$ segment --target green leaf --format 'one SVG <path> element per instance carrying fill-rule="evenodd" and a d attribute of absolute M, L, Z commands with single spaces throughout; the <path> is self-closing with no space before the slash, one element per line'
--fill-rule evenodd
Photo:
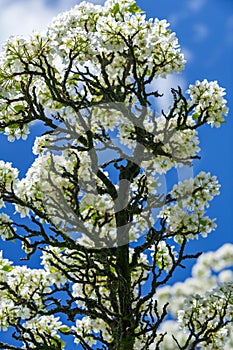
<path fill-rule="evenodd" d="M 25 106 L 23 105 L 18 105 L 14 107 L 14 108 L 16 112 L 21 112 L 25 110 Z"/>
<path fill-rule="evenodd" d="M 69 333 L 70 332 L 70 328 L 68 326 L 64 325 L 63 326 L 59 328 L 59 331 L 63 333 Z"/>
<path fill-rule="evenodd" d="M 50 269 L 51 274 L 52 273 L 53 273 L 57 272 L 56 268 L 52 267 Z"/>
<path fill-rule="evenodd" d="M 120 8 L 119 3 L 116 3 L 113 8 L 113 13 L 115 14 L 119 12 Z"/>
<path fill-rule="evenodd" d="M 133 14 L 140 12 L 142 12 L 142 11 L 136 4 L 132 4 L 131 6 L 130 4 L 129 11 L 130 12 Z"/>
<path fill-rule="evenodd" d="M 6 266 L 3 266 L 2 270 L 6 272 L 9 272 L 13 270 L 13 267 L 9 265 L 4 265 Z"/>
<path fill-rule="evenodd" d="M 110 272 L 114 274 L 115 274 L 116 271 L 114 267 L 112 266 L 110 266 Z"/>
<path fill-rule="evenodd" d="M 194 113 L 193 115 L 192 113 L 192 117 L 194 120 L 198 120 L 199 118 L 199 114 L 198 113 Z"/>
<path fill-rule="evenodd" d="M 16 124 L 12 124 L 7 127 L 10 129 L 15 129 L 19 126 Z"/>
<path fill-rule="evenodd" d="M 60 349 L 62 348 L 67 344 L 59 338 L 57 337 L 53 337 L 55 338 L 51 339 L 51 344 L 55 346 L 57 349 L 58 344 L 60 345 L 59 348 Z M 50 349 L 50 347 L 46 348 L 49 349 Z"/>
<path fill-rule="evenodd" d="M 163 265 L 159 260 L 157 263 L 159 269 L 162 269 Z"/>
<path fill-rule="evenodd" d="M 200 222 L 201 225 L 205 227 L 207 224 L 207 222 L 206 221 L 201 219 Z"/>

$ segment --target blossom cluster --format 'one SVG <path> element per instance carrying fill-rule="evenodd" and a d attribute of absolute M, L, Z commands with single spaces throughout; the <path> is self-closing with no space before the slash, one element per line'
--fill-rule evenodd
<path fill-rule="evenodd" d="M 187 91 L 191 99 L 191 103 L 196 105 L 194 109 L 194 112 L 192 116 L 194 120 L 198 120 L 201 115 L 202 118 L 207 117 L 207 123 L 213 126 L 219 127 L 223 123 L 225 122 L 224 115 L 227 115 L 228 111 L 226 104 L 227 101 L 224 97 L 226 93 L 224 88 L 220 87 L 216 81 L 208 82 L 206 78 L 202 82 L 197 80 L 194 85 L 190 85 Z"/>
<path fill-rule="evenodd" d="M 181 166 L 197 155 L 200 150 L 199 145 L 199 141 L 197 131 L 193 129 L 178 130 L 177 125 L 177 115 L 168 120 L 163 114 L 159 115 L 155 115 L 152 108 L 142 108 L 139 113 L 135 112 L 135 120 L 131 121 L 118 113 L 116 116 L 119 117 L 115 121 L 115 127 L 117 127 L 119 140 L 122 147 L 127 146 L 132 152 L 140 143 L 141 150 L 140 157 L 134 159 L 136 162 L 141 160 L 141 165 L 146 169 L 146 173 L 159 174 L 164 174 L 169 171 L 172 167 L 177 167 Z M 142 128 L 145 134 L 145 137 L 150 137 L 154 144 L 154 145 L 161 145 L 161 149 L 156 152 L 153 152 L 153 148 L 147 147 L 143 144 L 143 140 L 137 140 L 137 144 L 134 140 L 138 138 L 135 136 L 135 127 L 140 126 L 140 121 L 142 117 L 143 114 L 143 119 Z"/>
<path fill-rule="evenodd" d="M 6 191 L 11 191 L 11 187 L 13 184 L 16 185 L 18 178 L 19 171 L 15 168 L 12 167 L 12 163 L 8 162 L 3 162 L 5 161 L 0 160 L 0 180 L 1 190 L 0 192 L 4 193 Z M 0 196 L 0 207 L 4 206 L 3 205 L 3 203 Z"/>
<path fill-rule="evenodd" d="M 226 283 L 214 289 L 206 292 L 203 296 L 197 295 L 191 296 L 185 301 L 184 310 L 178 311 L 178 321 L 183 329 L 186 330 L 195 329 L 194 334 L 198 334 L 201 330 L 203 337 L 210 335 L 208 341 L 201 347 L 204 349 L 222 349 L 224 343 L 227 343 L 227 339 L 232 330 L 231 323 L 233 319 L 233 308 L 232 304 L 233 298 L 233 283 Z M 222 322 L 222 327 L 218 327 L 220 322 Z"/>
<path fill-rule="evenodd" d="M 1 253 L 0 261 L 1 289 L 0 323 L 1 330 L 6 330 L 9 326 L 9 322 L 11 323 L 19 318 L 26 319 L 33 316 L 31 302 L 35 305 L 33 310 L 43 308 L 42 294 L 50 291 L 51 282 L 47 273 L 42 269 L 31 269 L 25 266 L 12 266 L 12 263 L 6 259 L 2 258 L 2 251 Z"/>
<path fill-rule="evenodd" d="M 50 345 L 60 344 L 63 348 L 64 344 L 60 339 L 60 335 L 58 333 L 62 327 L 62 323 L 59 318 L 52 315 L 39 316 L 37 313 L 44 310 L 45 305 L 44 304 L 43 296 L 51 292 L 55 276 L 44 269 L 31 269 L 26 266 L 13 266 L 11 261 L 2 257 L 2 251 L 0 251 L 0 275 L 1 279 L 0 284 L 1 291 L 0 314 L 0 330 L 5 331 L 11 326 L 20 322 L 21 326 L 24 330 L 24 338 L 23 348 L 35 348 L 34 340 L 43 345 L 46 337 L 49 346 Z"/>
<path fill-rule="evenodd" d="M 71 97 L 78 103 L 85 97 L 92 102 L 100 101 L 106 96 L 97 89 L 92 88 L 95 77 L 99 76 L 99 82 L 105 92 L 110 87 L 105 84 L 116 86 L 118 80 L 127 79 L 128 85 L 134 82 L 136 73 L 139 78 L 145 71 L 145 65 L 147 69 L 147 75 L 164 76 L 175 71 L 178 72 L 182 70 L 184 65 L 184 58 L 175 35 L 169 28 L 169 24 L 164 20 L 147 20 L 145 15 L 136 5 L 135 1 L 119 2 L 106 1 L 104 6 L 94 5 L 90 3 L 83 2 L 72 9 L 56 17 L 48 27 L 47 32 L 35 34 L 29 37 L 12 37 L 5 43 L 1 57 L 1 69 L 0 73 L 1 93 L 0 121 L 9 122 L 10 126 L 6 127 L 5 132 L 10 141 L 22 137 L 26 139 L 28 132 L 27 123 L 18 125 L 29 113 L 32 120 L 40 117 L 38 107 L 33 109 L 27 103 L 22 87 L 27 85 L 31 96 L 36 104 L 40 102 L 47 116 L 57 110 L 62 115 L 66 116 L 70 114 L 69 107 L 65 108 L 58 97 L 54 95 L 53 88 L 43 73 L 53 73 L 56 88 L 65 81 L 66 96 Z M 137 62 L 137 73 L 133 72 L 133 65 L 129 58 L 130 44 L 134 52 L 134 58 Z M 102 71 L 104 66 L 108 79 L 107 84 Z M 91 81 L 91 85 L 86 84 L 83 73 Z M 100 59 L 101 54 L 106 63 L 101 66 Z M 64 73 L 69 69 L 69 74 Z M 126 65 L 129 69 L 126 73 Z"/>
<path fill-rule="evenodd" d="M 63 144 L 60 153 L 56 152 L 56 134 L 51 137 L 45 137 L 37 138 L 33 149 L 35 154 L 39 154 L 25 176 L 22 180 L 17 179 L 18 171 L 9 164 L 2 162 L 2 178 L 6 179 L 4 183 L 9 184 L 8 189 L 12 185 L 13 177 L 15 183 L 14 192 L 22 201 L 33 203 L 34 208 L 45 211 L 47 216 L 55 226 L 63 229 L 67 234 L 71 235 L 75 232 L 83 232 L 83 236 L 76 236 L 80 242 L 88 246 L 105 245 L 107 241 L 113 246 L 116 238 L 115 203 L 109 194 L 99 195 L 98 187 L 104 189 L 103 184 L 97 176 L 90 152 L 78 152 Z M 204 237 L 216 227 L 214 221 L 205 216 L 205 209 L 214 196 L 219 194 L 219 185 L 215 177 L 207 173 L 201 172 L 197 177 L 175 185 L 170 194 L 173 200 L 168 205 L 163 201 L 145 207 L 142 212 L 134 216 L 134 225 L 130 225 L 129 229 L 130 241 L 136 240 L 146 231 L 148 224 L 153 226 L 154 222 L 152 211 L 153 205 L 163 209 L 158 216 L 165 219 L 172 234 L 176 233 L 175 241 L 182 242 L 185 233 L 186 239 L 197 237 L 200 232 Z M 151 156 L 147 162 L 143 160 L 146 153 L 141 152 L 140 157 L 135 159 L 144 171 L 146 178 L 145 191 L 149 191 L 148 200 L 153 203 L 153 199 L 160 191 L 160 185 L 156 174 L 159 170 L 156 164 L 164 164 Z M 79 213 L 75 214 L 74 208 L 77 202 L 73 202 L 70 193 L 75 190 L 75 185 L 71 180 L 73 176 L 78 176 L 79 186 L 81 190 L 79 196 Z M 30 206 L 15 203 L 16 212 L 20 213 L 22 217 L 30 214 Z M 138 191 L 143 173 L 140 173 L 130 186 L 132 195 Z M 11 233 L 8 222 L 4 216 L 2 230 L 3 238 L 7 238 Z M 104 170 L 104 176 L 110 180 L 110 174 Z M 96 218 L 98 218 L 99 229 L 96 228 Z M 79 168 L 77 174 L 77 158 L 79 163 Z M 74 147 L 76 140 L 72 140 Z M 119 185 L 115 185 L 116 191 Z M 104 225 L 100 225 L 106 220 Z M 129 203 L 128 199 L 125 205 Z"/>
<path fill-rule="evenodd" d="M 198 81 L 186 91 L 191 98 L 187 101 L 181 93 L 174 97 L 174 105 L 166 115 L 149 107 L 150 94 L 146 95 L 147 88 L 154 78 L 163 77 L 183 69 L 185 62 L 176 37 L 166 20 L 147 19 L 134 0 L 107 0 L 103 6 L 83 2 L 55 18 L 45 32 L 27 37 L 10 38 L 5 44 L 0 59 L 0 126 L 10 142 L 20 138 L 26 139 L 29 132 L 28 125 L 38 119 L 52 129 L 36 139 L 32 150 L 36 158 L 24 177 L 18 178 L 19 172 L 11 163 L 0 161 L 0 209 L 8 202 L 15 207 L 15 222 L 5 213 L 0 213 L 0 235 L 5 241 L 16 237 L 22 240 L 24 251 L 29 254 L 40 245 L 42 269 L 34 269 L 24 266 L 15 266 L 0 253 L 0 330 L 6 330 L 17 323 L 24 330 L 24 348 L 34 348 L 36 342 L 42 346 L 64 348 L 61 334 L 70 333 L 78 345 L 83 338 L 91 348 L 101 336 L 108 344 L 114 340 L 113 319 L 121 307 L 118 292 L 123 279 L 117 262 L 121 259 L 118 248 L 134 241 L 127 253 L 133 308 L 143 300 L 143 293 L 151 283 L 153 292 L 163 277 L 165 282 L 170 278 L 175 267 L 181 265 L 183 244 L 201 234 L 204 238 L 216 227 L 215 220 L 205 215 L 210 202 L 219 192 L 220 186 L 215 176 L 202 172 L 195 177 L 178 183 L 169 193 L 159 179 L 171 169 L 190 164 L 200 150 L 196 127 L 205 123 L 217 127 L 224 122 L 227 111 L 224 89 L 216 82 Z M 209 252 L 200 257 L 192 271 L 192 277 L 184 282 L 161 288 L 140 306 L 139 326 L 135 331 L 135 349 L 140 349 L 146 344 L 145 335 L 140 327 L 149 328 L 149 319 L 155 311 L 155 319 L 162 315 L 164 305 L 169 301 L 168 312 L 179 321 L 164 321 L 157 334 L 164 338 L 160 345 L 161 350 L 174 349 L 176 345 L 172 336 L 176 331 L 177 341 L 185 345 L 192 323 L 194 334 L 200 330 L 200 324 L 207 324 L 204 331 L 215 330 L 209 344 L 203 342 L 202 347 L 208 349 L 210 345 L 219 350 L 228 335 L 225 350 L 233 340 L 229 321 L 232 317 L 232 245 L 225 245 L 216 252 Z M 63 325 L 48 303 L 54 301 L 59 288 L 68 294 L 77 313 L 72 326 Z M 31 216 L 42 232 L 35 231 L 26 224 Z M 112 252 L 108 255 L 97 254 L 98 248 L 107 248 Z M 117 214 L 122 211 L 123 227 L 117 226 Z M 220 318 L 226 323 L 221 329 L 216 329 Z M 122 228 L 128 233 L 122 240 L 119 234 Z M 56 246 L 45 246 L 50 238 Z M 42 241 L 34 240 L 37 234 L 42 236 Z M 111 175 L 114 168 L 117 180 Z M 139 246 L 142 235 L 145 243 Z M 229 300 L 224 310 L 220 307 Z M 18 231 L 23 231 L 24 236 L 18 235 Z M 157 232 L 157 216 L 160 226 Z M 50 233 L 41 229 L 45 226 Z M 151 350 L 155 348 L 154 344 L 149 346 Z M 21 224 L 26 215 L 25 225 Z M 90 305 L 94 305 L 91 315 Z"/>
<path fill-rule="evenodd" d="M 155 297 L 159 302 L 159 310 L 162 310 L 164 303 L 169 302 L 168 310 L 174 318 L 178 317 L 179 323 L 175 320 L 167 321 L 161 326 L 160 332 L 167 331 L 168 333 L 163 342 L 161 349 L 166 350 L 172 350 L 176 345 L 172 336 L 174 334 L 180 345 L 184 345 L 187 340 L 189 333 L 187 326 L 190 325 L 190 330 L 200 331 L 200 327 L 207 323 L 206 331 L 214 330 L 220 319 L 224 318 L 224 322 L 226 322 L 226 326 L 218 329 L 212 334 L 210 343 L 206 342 L 200 343 L 201 349 L 210 349 L 214 348 L 219 349 L 230 350 L 233 342 L 232 331 L 232 303 L 233 299 L 232 288 L 232 280 L 233 274 L 232 270 L 233 262 L 233 244 L 225 244 L 217 250 L 204 253 L 198 258 L 196 263 L 192 269 L 192 277 L 187 278 L 184 282 L 178 282 L 171 286 L 164 286 L 158 290 Z"/>
<path fill-rule="evenodd" d="M 100 329 L 105 340 L 111 342 L 112 338 L 110 330 L 107 323 L 100 319 L 92 319 L 88 316 L 84 316 L 82 319 L 78 319 L 76 322 L 75 326 L 72 326 L 72 330 L 79 336 L 75 338 L 74 343 L 79 345 L 80 341 L 80 335 L 81 337 L 85 335 L 85 340 L 91 348 L 94 345 L 96 345 L 97 341 L 93 335 L 94 334 L 98 339 L 98 335 L 100 331 Z"/>
<path fill-rule="evenodd" d="M 175 240 L 179 243 L 183 242 L 183 238 L 188 239 L 198 238 L 198 233 L 205 237 L 216 227 L 215 220 L 205 216 L 205 208 L 209 206 L 209 201 L 213 199 L 214 196 L 218 195 L 220 186 L 215 176 L 211 177 L 210 173 L 200 172 L 195 178 L 191 178 L 181 183 L 174 185 L 173 189 L 170 193 L 172 200 L 170 204 L 165 205 L 159 215 L 161 218 L 165 218 L 167 222 L 169 230 L 173 233 L 176 233 Z"/>
<path fill-rule="evenodd" d="M 11 228 L 12 221 L 10 217 L 5 213 L 0 213 L 0 235 L 3 240 L 4 240 L 8 238 L 12 237 L 12 233 Z"/>
<path fill-rule="evenodd" d="M 30 339 L 33 333 L 33 341 L 28 341 L 22 348 L 27 350 L 29 345 L 31 349 L 36 348 L 38 345 L 45 346 L 60 346 L 61 349 L 64 348 L 65 343 L 60 340 L 60 336 L 58 333 L 59 330 L 62 329 L 62 323 L 59 318 L 52 315 L 48 316 L 38 316 L 38 315 L 26 321 L 23 325 L 24 329 L 24 337 Z M 35 346 L 35 340 L 38 343 Z"/>
<path fill-rule="evenodd" d="M 138 66 L 139 71 L 143 69 L 143 64 L 147 63 L 150 72 L 152 69 L 153 65 L 158 65 L 158 75 L 165 75 L 173 71 L 179 71 L 183 68 L 184 62 L 183 54 L 181 54 L 176 36 L 168 28 L 169 24 L 164 20 L 146 20 L 146 16 L 136 6 L 134 1 L 121 2 L 113 1 L 115 2 L 106 1 L 104 7 L 84 2 L 76 6 L 70 11 L 64 13 L 55 18 L 48 29 L 48 35 L 56 44 L 58 56 L 63 58 L 63 62 L 65 65 L 70 50 L 75 53 L 77 53 L 80 64 L 86 63 L 88 61 L 98 63 L 96 56 L 100 53 L 108 54 L 115 53 L 114 59 L 108 70 L 109 76 L 113 73 L 113 77 L 121 76 L 122 70 L 122 55 L 127 50 L 126 41 L 129 37 L 135 40 L 135 56 L 140 59 Z"/>

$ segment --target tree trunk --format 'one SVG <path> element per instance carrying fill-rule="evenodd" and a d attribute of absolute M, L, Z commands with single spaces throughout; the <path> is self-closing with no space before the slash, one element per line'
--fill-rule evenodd
<path fill-rule="evenodd" d="M 115 350 L 133 350 L 134 341 L 133 330 L 133 323 L 134 321 L 132 311 L 132 302 L 131 283 L 131 279 L 129 265 L 129 245 L 125 245 L 117 248 L 117 260 L 118 284 L 118 289 L 119 311 L 120 316 L 117 322 L 117 328 L 115 334 Z"/>
<path fill-rule="evenodd" d="M 129 230 L 131 225 L 129 219 L 126 207 L 127 208 L 130 183 L 128 176 L 132 175 L 126 172 L 126 176 L 122 176 L 121 172 L 121 180 L 119 185 L 118 198 L 116 205 L 116 215 L 115 213 L 117 232 L 117 245 L 116 254 L 117 262 L 116 266 L 118 278 L 118 290 L 119 312 L 119 318 L 116 322 L 116 330 L 114 330 L 114 350 L 133 350 L 134 343 L 133 328 L 134 320 L 132 310 L 132 300 L 131 279 L 131 275 L 129 261 Z M 127 170 L 127 167 L 122 170 Z"/>

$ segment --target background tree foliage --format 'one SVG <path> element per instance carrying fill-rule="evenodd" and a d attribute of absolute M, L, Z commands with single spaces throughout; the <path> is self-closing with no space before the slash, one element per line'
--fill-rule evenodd
<path fill-rule="evenodd" d="M 31 124 L 36 121 L 44 124 L 45 134 L 36 138 L 33 150 L 36 158 L 24 177 L 20 179 L 18 170 L 12 167 L 11 163 L 0 161 L 1 200 L 0 231 L 2 239 L 21 242 L 26 261 L 39 254 L 41 258 L 41 268 L 30 268 L 26 265 L 15 266 L 5 257 L 0 260 L 1 291 L 0 314 L 0 326 L 3 331 L 13 329 L 12 338 L 7 345 L 0 341 L 0 349 L 63 349 L 70 337 L 84 349 L 228 349 L 232 348 L 232 279 L 233 247 L 228 243 L 215 253 L 187 254 L 186 247 L 190 239 L 207 236 L 215 227 L 215 221 L 204 214 L 210 202 L 220 191 L 216 177 L 204 172 L 167 188 L 160 180 L 174 168 L 179 173 L 184 165 L 191 168 L 193 159 L 199 159 L 198 128 L 205 124 L 218 127 L 223 123 L 227 110 L 224 90 L 216 82 L 198 81 L 184 93 L 179 86 L 172 89 L 173 103 L 167 112 L 157 110 L 157 99 L 162 98 L 160 91 L 151 91 L 151 84 L 157 78 L 183 69 L 185 62 L 176 37 L 165 20 L 147 20 L 145 14 L 131 0 L 107 0 L 104 6 L 82 3 L 54 19 L 45 32 L 27 37 L 11 38 L 6 42 L 0 57 L 0 127 L 10 141 L 20 138 L 26 139 Z M 191 279 L 173 286 L 168 284 L 176 269 L 185 267 L 185 260 L 198 258 Z M 15 215 L 8 215 L 12 205 L 15 211 Z"/>

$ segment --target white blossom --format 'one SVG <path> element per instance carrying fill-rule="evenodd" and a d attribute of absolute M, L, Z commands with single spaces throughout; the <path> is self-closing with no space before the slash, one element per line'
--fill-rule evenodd
<path fill-rule="evenodd" d="M 14 206 L 14 220 L 5 212 L 0 212 L 0 235 L 3 240 L 21 239 L 22 247 L 29 258 L 39 246 L 41 253 L 41 268 L 31 268 L 25 265 L 15 265 L 0 254 L 0 330 L 5 331 L 18 323 L 24 330 L 23 349 L 34 348 L 59 344 L 59 348 L 65 347 L 60 334 L 71 334 L 76 345 L 84 338 L 90 348 L 96 345 L 100 335 L 107 344 L 114 340 L 114 323 L 123 302 L 118 295 L 123 278 L 119 274 L 119 254 L 114 255 L 118 247 L 129 244 L 128 257 L 129 278 L 131 285 L 132 309 L 141 301 L 139 322 L 135 330 L 135 349 L 145 348 L 153 350 L 157 344 L 147 344 L 150 335 L 149 320 L 154 324 L 163 314 L 166 305 L 170 319 L 162 319 L 156 330 L 155 341 L 161 341 L 160 350 L 176 349 L 175 337 L 180 346 L 194 339 L 196 332 L 201 331 L 204 336 L 210 334 L 209 340 L 200 342 L 200 349 L 229 349 L 233 347 L 232 309 L 233 245 L 227 243 L 215 252 L 208 252 L 199 257 L 192 269 L 192 276 L 181 282 L 156 288 L 173 276 L 175 267 L 182 266 L 180 251 L 188 240 L 206 236 L 217 227 L 215 221 L 206 215 L 209 204 L 219 193 L 220 186 L 216 177 L 202 171 L 194 177 L 178 183 L 169 192 L 160 180 L 173 168 L 178 169 L 185 164 L 190 166 L 200 150 L 197 127 L 205 123 L 218 127 L 223 123 L 228 112 L 224 90 L 216 81 L 198 80 L 185 92 L 190 96 L 187 101 L 180 90 L 172 90 L 175 104 L 170 107 L 167 115 L 144 100 L 147 89 L 154 79 L 183 71 L 185 60 L 175 34 L 166 20 L 148 19 L 133 0 L 106 0 L 103 6 L 83 2 L 54 18 L 43 33 L 35 33 L 27 37 L 12 37 L 4 44 L 0 59 L 0 122 L 2 130 L 10 142 L 20 139 L 26 140 L 32 123 L 37 119 L 50 128 L 43 136 L 36 137 L 32 151 L 36 157 L 26 174 L 19 179 L 19 171 L 8 162 L 0 161 L 0 208 Z M 78 311 L 72 320 L 74 325 L 63 325 L 59 312 L 49 315 L 59 290 L 68 293 L 72 301 L 68 306 Z M 126 179 L 122 174 L 130 162 L 138 169 Z M 122 227 L 117 224 L 117 213 L 122 212 L 127 219 Z M 148 299 L 142 299 L 150 283 L 153 292 Z M 118 182 L 111 178 L 113 166 L 118 174 Z M 32 229 L 24 225 L 31 218 L 34 225 Z M 118 235 L 121 228 L 128 232 L 126 237 Z M 98 248 L 106 248 L 101 254 L 97 255 Z M 90 303 L 96 313 L 90 315 Z M 24 229 L 27 236 L 19 236 Z M 42 242 L 36 241 L 41 234 Z M 102 312 L 105 317 L 97 317 Z M 106 254 L 108 247 L 111 254 Z"/>
<path fill-rule="evenodd" d="M 190 85 L 187 91 L 190 95 L 192 104 L 193 103 L 198 105 L 195 108 L 195 112 L 192 118 L 197 119 L 200 114 L 203 113 L 203 116 L 207 116 L 207 122 L 212 126 L 218 127 L 225 122 L 223 115 L 227 115 L 228 109 L 226 106 L 226 101 L 223 96 L 226 94 L 224 89 L 220 87 L 216 81 L 208 82 L 205 78 L 201 83 L 198 79 L 194 85 Z"/>

